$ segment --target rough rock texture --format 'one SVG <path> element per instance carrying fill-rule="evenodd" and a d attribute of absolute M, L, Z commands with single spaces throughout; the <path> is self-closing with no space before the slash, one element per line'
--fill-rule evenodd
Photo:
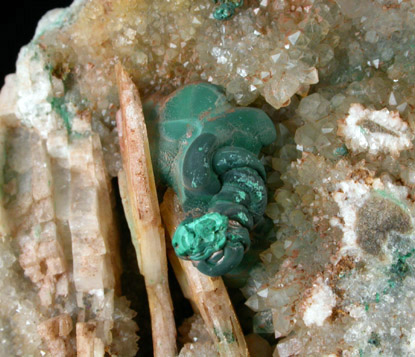
<path fill-rule="evenodd" d="M 325 4 L 338 25 L 326 36 L 338 39 L 337 44 L 327 49 L 327 54 L 333 51 L 328 68 L 318 67 L 320 82 L 312 88 L 312 94 L 294 101 L 277 115 L 281 137 L 267 152 L 265 159 L 272 167 L 268 182 L 275 191 L 266 210 L 278 228 L 275 244 L 261 254 L 262 264 L 251 272 L 251 278 L 243 290 L 249 307 L 257 312 L 254 318 L 254 331 L 273 334 L 280 338 L 274 356 L 309 355 L 342 355 L 346 356 L 401 355 L 414 355 L 413 327 L 415 312 L 412 302 L 414 291 L 414 179 L 413 133 L 414 129 L 414 89 L 413 42 L 415 38 L 413 23 L 414 3 L 397 1 L 337 1 Z M 315 2 L 313 7 L 320 6 L 322 2 Z"/>
<path fill-rule="evenodd" d="M 276 337 L 290 335 L 276 346 L 280 357 L 295 354 L 306 355 L 316 353 L 334 354 L 341 350 L 344 355 L 370 354 L 407 355 L 413 353 L 412 347 L 414 314 L 412 301 L 414 293 L 413 258 L 415 247 L 413 240 L 413 227 L 414 207 L 412 195 L 409 188 L 394 182 L 392 174 L 384 173 L 377 175 L 374 164 L 371 171 L 364 160 L 352 164 L 344 159 L 334 162 L 307 152 L 291 168 L 284 178 L 285 186 L 277 191 L 273 209 L 280 209 L 278 239 L 263 255 L 264 264 L 252 272 L 250 281 L 244 291 L 249 298 L 246 304 L 256 311 L 266 330 L 274 332 Z"/>
<path fill-rule="evenodd" d="M 72 356 L 76 350 L 79 356 L 104 355 L 105 351 L 130 356 L 136 355 L 136 324 L 131 320 L 136 314 L 128 309 L 129 303 L 125 298 L 119 297 L 119 282 L 120 266 L 118 255 L 118 235 L 113 218 L 111 195 L 111 188 L 103 159 L 101 143 L 97 134 L 91 131 L 90 118 L 87 112 L 73 119 L 73 126 L 77 131 L 76 135 L 60 129 L 51 130 L 44 139 L 38 130 L 21 125 L 16 117 L 4 111 L 0 118 L 2 126 L 1 137 L 3 155 L 2 166 L 1 248 L 2 292 L 0 310 L 2 315 L 1 330 L 1 348 L 5 355 L 58 356 Z"/>

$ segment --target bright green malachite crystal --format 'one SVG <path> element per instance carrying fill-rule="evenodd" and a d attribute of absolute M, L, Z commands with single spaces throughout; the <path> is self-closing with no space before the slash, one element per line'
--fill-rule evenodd
<path fill-rule="evenodd" d="M 228 227 L 228 217 L 215 212 L 206 214 L 194 220 L 185 221 L 179 226 L 173 239 L 173 247 L 175 248 L 176 254 L 180 257 L 188 257 L 192 260 L 200 260 L 209 258 L 214 252 L 223 248 L 226 242 L 226 231 Z"/>

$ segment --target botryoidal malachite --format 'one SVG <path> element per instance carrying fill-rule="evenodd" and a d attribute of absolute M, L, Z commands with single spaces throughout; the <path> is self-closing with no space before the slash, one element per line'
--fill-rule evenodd
<path fill-rule="evenodd" d="M 249 231 L 263 222 L 263 216 L 267 202 L 267 194 L 265 186 L 265 170 L 258 157 L 261 148 L 272 143 L 276 138 L 276 131 L 270 118 L 261 110 L 255 108 L 235 107 L 229 102 L 222 88 L 208 83 L 199 83 L 184 86 L 165 98 L 155 97 L 151 98 L 143 105 L 151 144 L 151 151 L 156 178 L 159 184 L 172 187 L 178 196 L 187 218 L 180 224 L 173 238 L 173 245 L 176 253 L 180 258 L 192 260 L 194 264 L 202 273 L 212 276 L 219 276 L 227 273 L 238 266 L 250 244 Z"/>

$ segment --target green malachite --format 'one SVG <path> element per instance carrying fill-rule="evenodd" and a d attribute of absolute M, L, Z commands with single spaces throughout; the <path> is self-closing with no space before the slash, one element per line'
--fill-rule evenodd
<path fill-rule="evenodd" d="M 226 231 L 228 228 L 228 217 L 215 212 L 211 213 L 207 213 L 199 218 L 186 220 L 178 228 L 173 240 L 173 245 L 175 248 L 178 256 L 187 256 L 192 260 L 201 260 L 209 258 L 214 253 L 219 250 L 223 249 L 226 243 Z"/>
<path fill-rule="evenodd" d="M 172 187 L 178 196 L 187 217 L 178 228 L 173 238 L 173 244 L 177 255 L 182 258 L 192 260 L 203 273 L 214 276 L 225 274 L 236 267 L 241 261 L 250 244 L 249 231 L 262 220 L 267 201 L 264 167 L 257 157 L 262 147 L 273 142 L 276 137 L 274 125 L 266 114 L 261 110 L 253 108 L 237 108 L 229 103 L 222 88 L 208 83 L 200 83 L 185 86 L 165 98 L 155 97 L 144 103 L 144 111 L 148 127 L 154 168 L 159 184 Z"/>
<path fill-rule="evenodd" d="M 243 0 L 214 0 L 214 4 L 220 2 L 220 5 L 215 9 L 213 13 L 213 17 L 217 20 L 227 20 L 231 18 L 235 13 L 235 9 L 242 6 L 244 2 Z"/>

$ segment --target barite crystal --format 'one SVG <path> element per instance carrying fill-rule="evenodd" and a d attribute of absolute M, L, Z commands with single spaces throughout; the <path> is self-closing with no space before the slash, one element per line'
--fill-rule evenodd
<path fill-rule="evenodd" d="M 120 267 L 118 252 L 118 234 L 114 224 L 111 197 L 111 190 L 102 155 L 102 149 L 98 135 L 92 132 L 88 112 L 73 118 L 74 135 L 63 128 L 53 129 L 44 137 L 40 131 L 20 124 L 14 115 L 2 116 L 2 148 L 6 155 L 2 165 L 2 228 L 3 254 L 4 284 L 11 272 L 16 275 L 10 286 L 13 299 L 9 310 L 2 306 L 5 321 L 10 321 L 2 327 L 4 347 L 11 343 L 10 352 L 14 355 L 33 355 L 70 356 L 75 354 L 87 356 L 93 354 L 104 355 L 105 351 L 124 351 L 124 355 L 135 355 L 136 345 L 134 314 L 128 309 L 129 303 L 117 296 Z M 131 341 L 127 352 L 119 339 L 124 340 L 127 335 Z M 4 303 L 9 302 L 5 295 Z"/>
<path fill-rule="evenodd" d="M 48 346 L 50 353 L 56 356 L 62 357 L 74 355 L 72 347 L 70 344 L 69 335 L 71 333 L 73 326 L 71 317 L 67 313 L 59 316 L 52 318 L 41 323 L 38 327 L 38 332 L 41 337 L 45 340 Z"/>

